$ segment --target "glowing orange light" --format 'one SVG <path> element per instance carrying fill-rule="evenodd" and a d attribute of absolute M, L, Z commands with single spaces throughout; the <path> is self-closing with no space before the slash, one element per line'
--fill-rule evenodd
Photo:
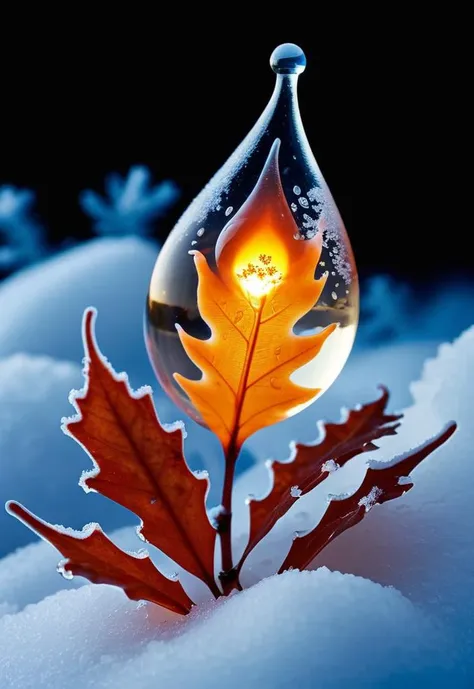
<path fill-rule="evenodd" d="M 272 256 L 264 253 L 260 253 L 257 259 L 252 259 L 241 267 L 236 269 L 236 275 L 244 291 L 249 293 L 252 297 L 260 298 L 270 293 L 276 286 L 280 284 L 283 278 L 283 274 L 277 262 L 272 260 Z"/>

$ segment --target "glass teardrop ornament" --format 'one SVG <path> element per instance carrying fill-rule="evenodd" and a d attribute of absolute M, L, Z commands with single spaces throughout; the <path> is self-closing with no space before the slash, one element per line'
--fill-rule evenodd
<path fill-rule="evenodd" d="M 315 257 L 313 279 L 322 279 L 324 286 L 318 299 L 293 327 L 294 335 L 316 334 L 331 326 L 331 332 L 318 355 L 294 372 L 290 379 L 298 386 L 319 390 L 307 403 L 297 405 L 285 415 L 296 413 L 327 390 L 342 370 L 352 347 L 358 322 L 359 296 L 357 273 L 349 239 L 335 203 L 310 149 L 300 116 L 297 97 L 298 75 L 304 71 L 306 62 L 303 50 L 292 44 L 283 44 L 273 52 L 269 63 L 276 74 L 276 84 L 272 97 L 258 121 L 234 153 L 184 213 L 161 249 L 152 276 L 147 301 L 145 331 L 147 349 L 157 377 L 165 390 L 178 406 L 200 423 L 203 419 L 174 376 L 200 380 L 202 373 L 185 352 L 177 331 L 179 327 L 193 337 L 206 341 L 212 333 L 202 318 L 197 303 L 198 278 L 192 254 L 203 255 L 211 269 L 225 282 L 238 286 L 256 309 L 263 298 L 267 308 L 278 308 L 271 303 L 304 267 L 311 256 Z M 291 300 L 299 300 L 296 293 L 291 295 Z M 270 383 L 276 388 L 276 378 Z"/>

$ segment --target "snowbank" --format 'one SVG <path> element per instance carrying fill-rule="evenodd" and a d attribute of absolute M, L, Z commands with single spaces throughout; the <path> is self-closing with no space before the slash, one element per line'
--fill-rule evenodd
<path fill-rule="evenodd" d="M 122 508 L 96 494 L 86 495 L 77 484 L 82 471 L 90 467 L 90 460 L 78 444 L 63 434 L 60 429 L 61 418 L 70 413 L 71 407 L 67 400 L 70 388 L 82 386 L 82 378 L 79 366 L 70 363 L 54 361 L 46 357 L 33 357 L 22 353 L 0 361 L 0 504 L 0 556 L 35 539 L 34 534 L 8 515 L 2 505 L 13 496 L 54 523 L 64 523 L 75 528 L 81 528 L 85 523 L 100 519 L 106 529 L 114 528 L 134 521 L 133 516 Z"/>
<path fill-rule="evenodd" d="M 357 678 L 357 687 L 399 687 L 402 680 L 405 686 L 442 686 L 453 674 L 456 656 L 447 639 L 428 618 L 394 589 L 385 588 L 366 580 L 321 569 L 316 572 L 292 572 L 265 580 L 250 590 L 196 611 L 189 619 L 180 620 L 151 606 L 131 603 L 118 590 L 104 586 L 87 586 L 75 591 L 63 591 L 15 615 L 6 615 L 0 621 L 2 656 L 0 663 L 0 684 L 5 689 L 100 689 L 155 689 L 160 686 L 169 689 L 251 689 L 270 688 L 332 689 L 346 687 Z"/>
<path fill-rule="evenodd" d="M 27 605 L 40 602 L 44 598 L 64 589 L 74 589 L 89 583 L 85 579 L 79 576 L 68 580 L 58 573 L 57 566 L 62 557 L 60 553 L 46 541 L 38 540 L 11 553 L 0 561 L 0 617 L 8 612 L 21 610 Z M 108 534 L 115 543 L 125 550 L 136 551 L 140 546 L 136 532 L 136 528 L 128 526 Z M 158 565 L 162 564 L 164 557 L 154 549 L 150 548 L 150 555 Z"/>
<path fill-rule="evenodd" d="M 104 238 L 93 240 L 68 250 L 11 277 L 0 285 L 0 358 L 21 352 L 81 363 L 83 351 L 80 333 L 83 311 L 88 306 L 95 306 L 99 313 L 97 332 L 100 345 L 118 370 L 127 370 L 134 386 L 154 382 L 143 339 L 143 314 L 150 277 L 158 252 L 156 245 L 141 239 L 128 237 L 121 239 Z"/>
<path fill-rule="evenodd" d="M 422 379 L 412 386 L 415 403 L 406 412 L 406 425 L 399 437 L 385 439 L 379 455 L 387 457 L 426 438 L 453 416 L 460 422 L 457 434 L 414 473 L 415 488 L 402 499 L 374 509 L 362 523 L 339 538 L 317 561 L 400 588 L 385 588 L 367 579 L 332 572 L 324 567 L 309 573 L 290 572 L 278 577 L 272 577 L 227 600 L 198 607 L 188 619 L 179 620 L 153 606 L 132 604 L 120 591 L 109 587 L 85 585 L 81 579 L 65 582 L 53 571 L 59 555 L 46 543 L 33 544 L 0 561 L 0 683 L 5 689 L 120 688 L 149 689 L 164 685 L 169 689 L 200 689 L 253 687 L 338 689 L 350 685 L 372 688 L 453 687 L 467 689 L 474 679 L 473 570 L 472 443 L 474 439 L 469 409 L 470 383 L 474 373 L 474 327 L 452 344 L 441 347 L 438 357 L 426 365 Z M 284 541 L 301 523 L 301 505 L 291 512 L 289 520 L 254 561 L 247 575 L 249 584 L 284 556 Z M 114 533 L 114 540 L 129 550 L 139 545 L 132 528 Z M 355 479 L 340 477 L 333 475 L 340 487 Z M 306 503 L 306 520 L 315 511 L 315 504 Z M 236 488 L 236 497 L 243 496 L 244 476 Z M 71 585 L 81 589 L 55 592 Z"/>
<path fill-rule="evenodd" d="M 428 605 L 460 627 L 464 624 L 474 643 L 474 599 L 471 594 L 474 587 L 474 427 L 472 411 L 474 368 L 474 326 L 451 344 L 442 345 L 436 358 L 426 363 L 421 380 L 411 386 L 415 404 L 406 410 L 406 418 L 399 435 L 380 441 L 382 459 L 418 443 L 441 427 L 449 418 L 458 421 L 458 429 L 452 439 L 414 472 L 415 487 L 402 498 L 374 510 L 358 527 L 343 535 L 321 554 L 318 563 L 370 577 L 383 583 L 391 583 L 412 598 Z"/>

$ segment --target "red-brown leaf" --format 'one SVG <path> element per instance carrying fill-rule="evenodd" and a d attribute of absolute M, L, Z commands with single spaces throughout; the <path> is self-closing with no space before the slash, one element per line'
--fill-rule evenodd
<path fill-rule="evenodd" d="M 311 445 L 296 444 L 292 460 L 284 462 L 272 462 L 273 485 L 269 494 L 261 500 L 251 499 L 249 504 L 250 514 L 250 526 L 249 541 L 237 568 L 240 570 L 246 558 L 259 542 L 266 536 L 276 523 L 290 508 L 298 498 L 291 495 L 291 487 L 297 487 L 303 496 L 327 478 L 329 473 L 324 464 L 333 459 L 340 467 L 359 453 L 376 448 L 373 441 L 387 435 L 395 435 L 401 415 L 387 415 L 385 411 L 389 395 L 386 389 L 382 387 L 383 393 L 379 399 L 349 413 L 347 420 L 341 423 L 329 423 L 324 425 L 324 437 L 319 443 Z"/>
<path fill-rule="evenodd" d="M 280 573 L 290 568 L 304 569 L 311 563 L 321 550 L 344 531 L 360 522 L 373 506 L 399 497 L 412 488 L 414 484 L 406 478 L 429 454 L 446 442 L 456 429 L 456 423 L 451 423 L 438 435 L 418 448 L 407 453 L 398 461 L 373 463 L 368 469 L 360 488 L 351 496 L 344 498 L 333 498 L 319 524 L 309 533 L 295 538 L 288 554 L 279 571 Z M 400 483 L 400 479 L 406 479 Z"/>
<path fill-rule="evenodd" d="M 208 480 L 196 477 L 189 469 L 183 455 L 183 436 L 181 427 L 166 431 L 159 423 L 150 392 L 131 393 L 126 381 L 117 376 L 100 355 L 93 331 L 94 309 L 85 311 L 83 336 L 87 359 L 85 392 L 74 400 L 80 416 L 66 422 L 65 428 L 88 452 L 96 464 L 96 469 L 83 476 L 82 485 L 100 493 L 129 509 L 142 519 L 141 532 L 144 538 L 162 551 L 182 567 L 205 582 L 217 597 L 219 593 L 214 578 L 214 553 L 216 533 L 208 518 L 205 507 Z"/>
<path fill-rule="evenodd" d="M 7 506 L 8 511 L 57 548 L 68 559 L 60 566 L 63 572 L 85 577 L 95 583 L 109 584 L 121 587 L 131 600 L 146 600 L 157 604 L 184 616 L 189 612 L 193 604 L 178 581 L 169 579 L 158 571 L 148 556 L 140 557 L 125 553 L 106 537 L 98 525 L 88 532 L 80 532 L 68 533 L 39 519 L 17 502 L 10 502 Z"/>

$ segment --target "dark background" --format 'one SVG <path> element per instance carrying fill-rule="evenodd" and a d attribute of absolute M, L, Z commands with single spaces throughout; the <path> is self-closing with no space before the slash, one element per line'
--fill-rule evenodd
<path fill-rule="evenodd" d="M 426 80 L 420 81 L 427 57 L 423 54 L 401 61 L 407 50 L 394 55 L 391 45 L 384 52 L 383 39 L 372 53 L 370 64 L 360 67 L 359 56 L 367 47 L 347 19 L 344 33 L 336 23 L 316 29 L 318 17 L 305 15 L 262 28 L 253 26 L 250 18 L 239 27 L 219 13 L 191 18 L 183 6 L 180 17 L 158 23 L 152 15 L 122 16 L 120 24 L 96 24 L 93 16 L 74 16 L 74 35 L 65 34 L 60 46 L 53 45 L 50 57 L 45 58 L 45 42 L 24 37 L 9 56 L 3 90 L 6 94 L 1 111 L 3 138 L 0 160 L 0 181 L 36 189 L 38 197 L 37 209 L 53 245 L 68 237 L 92 237 L 90 222 L 76 203 L 81 190 L 91 188 L 102 192 L 105 174 L 114 171 L 126 173 L 131 164 L 143 163 L 150 167 L 155 180 L 174 179 L 183 192 L 180 201 L 156 227 L 156 236 L 164 238 L 187 205 L 234 150 L 263 110 L 273 89 L 274 77 L 267 62 L 274 47 L 285 41 L 297 42 L 306 52 L 308 67 L 300 79 L 300 107 L 308 138 L 345 221 L 361 273 L 383 272 L 422 284 L 439 277 L 468 275 L 473 264 L 469 252 L 452 251 L 449 258 L 433 244 L 433 233 L 441 228 L 432 217 L 437 204 L 445 205 L 439 173 L 433 171 L 431 159 L 423 154 L 426 120 L 420 109 L 429 91 Z M 436 98 L 442 92 L 436 83 Z"/>

